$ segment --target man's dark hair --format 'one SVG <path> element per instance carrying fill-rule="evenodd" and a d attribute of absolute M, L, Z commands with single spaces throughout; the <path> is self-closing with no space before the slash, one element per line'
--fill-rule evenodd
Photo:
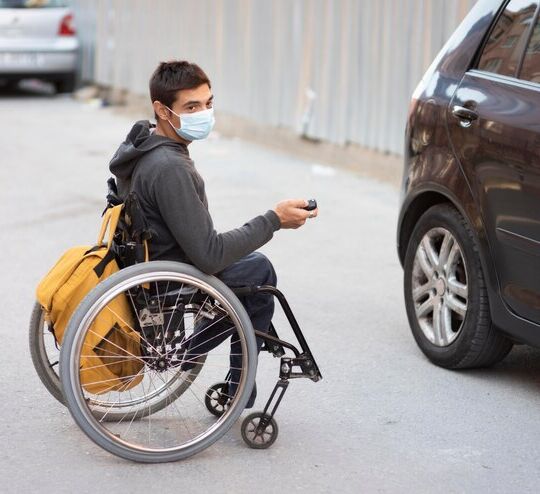
<path fill-rule="evenodd" d="M 170 108 L 174 102 L 178 91 L 186 89 L 194 89 L 205 83 L 211 86 L 210 80 L 203 70 L 196 64 L 185 61 L 171 61 L 160 63 L 152 75 L 150 79 L 149 85 L 151 101 L 153 102 L 157 100 Z"/>

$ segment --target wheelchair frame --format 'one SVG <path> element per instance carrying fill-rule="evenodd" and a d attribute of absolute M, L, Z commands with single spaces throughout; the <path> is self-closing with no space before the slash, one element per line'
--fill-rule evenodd
<path fill-rule="evenodd" d="M 256 336 L 264 341 L 267 351 L 276 357 L 281 358 L 279 379 L 274 388 L 266 404 L 262 413 L 269 416 L 268 422 L 275 414 L 288 387 L 290 379 L 308 378 L 315 382 L 322 380 L 322 375 L 304 336 L 298 323 L 283 293 L 274 286 L 265 285 L 261 286 L 233 288 L 232 291 L 238 296 L 261 293 L 268 293 L 277 298 L 298 341 L 301 351 L 292 344 L 279 338 L 273 323 L 271 323 L 269 332 L 265 333 L 258 330 L 254 330 Z M 285 357 L 283 348 L 287 348 L 293 352 L 295 357 Z M 293 369 L 297 367 L 301 368 L 299 372 Z"/>
<path fill-rule="evenodd" d="M 290 379 L 308 378 L 315 382 L 322 380 L 322 375 L 298 323 L 283 293 L 275 287 L 270 285 L 232 288 L 233 293 L 238 296 L 252 295 L 259 293 L 269 293 L 278 300 L 299 344 L 300 350 L 294 345 L 284 340 L 280 339 L 272 321 L 268 333 L 257 330 L 253 330 L 256 336 L 264 341 L 263 349 L 280 359 L 280 365 L 279 378 L 273 389 L 262 412 L 251 414 L 245 419 L 242 425 L 242 435 L 245 442 L 251 447 L 259 449 L 264 449 L 272 445 L 277 435 L 277 425 L 274 420 L 274 416 L 288 388 Z M 247 437 L 246 428 L 253 417 L 259 417 L 259 422 L 255 428 L 255 437 L 261 436 L 270 425 L 272 432 L 270 439 L 266 443 L 258 444 Z M 286 357 L 284 347 L 294 352 L 294 357 Z"/>

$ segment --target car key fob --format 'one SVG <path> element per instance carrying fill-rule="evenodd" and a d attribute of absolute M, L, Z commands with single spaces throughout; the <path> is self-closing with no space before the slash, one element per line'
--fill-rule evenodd
<path fill-rule="evenodd" d="M 315 199 L 310 199 L 308 200 L 308 204 L 307 206 L 302 209 L 305 209 L 307 211 L 311 211 L 317 208 L 317 203 Z"/>

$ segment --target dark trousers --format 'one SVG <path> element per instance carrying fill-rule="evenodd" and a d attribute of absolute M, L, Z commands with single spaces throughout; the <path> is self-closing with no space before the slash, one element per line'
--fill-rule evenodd
<path fill-rule="evenodd" d="M 277 278 L 273 266 L 266 256 L 258 252 L 252 252 L 215 275 L 228 286 L 232 288 L 238 287 L 268 285 L 276 286 Z M 251 320 L 254 329 L 264 332 L 268 332 L 274 311 L 274 297 L 269 294 L 255 294 L 239 297 Z M 192 338 L 190 348 L 197 348 L 197 352 L 188 352 L 186 360 L 191 361 L 195 357 L 194 353 L 206 353 L 232 335 L 223 330 L 230 326 L 230 322 L 224 321 L 211 326 L 211 322 L 196 328 L 194 337 Z M 240 377 L 242 361 L 241 346 L 236 333 L 233 333 L 231 341 L 229 395 L 234 397 Z M 256 397 L 256 388 L 254 388 L 246 408 L 252 407 Z M 259 352 L 263 342 L 258 337 L 257 342 Z"/>

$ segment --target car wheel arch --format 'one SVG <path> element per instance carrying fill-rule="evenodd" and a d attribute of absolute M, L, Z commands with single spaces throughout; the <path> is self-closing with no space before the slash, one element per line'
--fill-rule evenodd
<path fill-rule="evenodd" d="M 409 241 L 416 224 L 421 216 L 430 208 L 438 204 L 448 203 L 467 219 L 473 227 L 473 231 L 478 243 L 478 228 L 483 229 L 482 222 L 477 214 L 475 219 L 462 207 L 459 199 L 453 196 L 451 192 L 434 184 L 431 184 L 421 190 L 412 198 L 403 210 L 405 211 L 400 221 L 398 240 L 398 253 L 400 261 L 402 265 L 404 260 Z"/>

